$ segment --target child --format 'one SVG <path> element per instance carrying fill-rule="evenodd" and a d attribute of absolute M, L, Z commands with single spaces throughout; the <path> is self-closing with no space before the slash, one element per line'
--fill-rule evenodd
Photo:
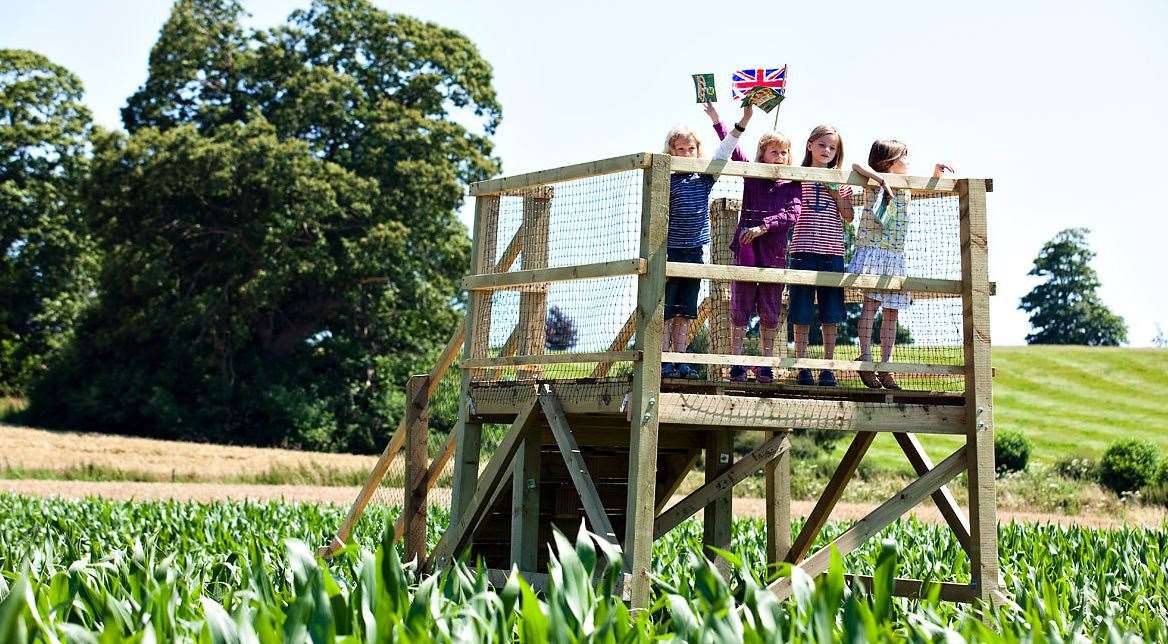
<path fill-rule="evenodd" d="M 745 177 L 740 218 L 730 247 L 734 254 L 736 265 L 785 269 L 787 265 L 787 237 L 799 216 L 801 191 L 799 182 Z M 743 355 L 743 340 L 750 318 L 757 313 L 760 321 L 761 354 L 773 357 L 773 344 L 781 310 L 783 284 L 732 282 L 731 287 L 731 333 L 733 353 Z M 787 165 L 790 159 L 790 141 L 779 132 L 767 132 L 759 139 L 755 162 Z M 707 102 L 706 109 L 720 138 L 728 138 L 715 107 Z M 742 119 L 734 126 L 735 134 L 740 136 L 752 116 L 753 105 L 744 106 Z M 773 370 L 769 367 L 756 367 L 753 371 L 758 383 L 773 382 Z M 735 365 L 730 371 L 731 381 L 742 382 L 746 380 L 746 369 Z M 739 162 L 748 160 L 736 146 L 731 157 Z"/>
<path fill-rule="evenodd" d="M 907 275 L 904 251 L 906 235 L 910 224 L 908 211 L 909 195 L 907 191 L 896 193 L 889 188 L 885 179 L 876 173 L 906 174 L 908 170 L 908 150 L 904 144 L 895 140 L 877 140 L 871 146 L 867 166 L 857 163 L 852 166 L 855 171 L 878 182 L 883 190 L 873 192 L 861 217 L 856 233 L 856 251 L 848 267 L 848 272 L 902 276 Z M 865 292 L 858 327 L 861 361 L 871 361 L 871 342 L 876 310 L 883 308 L 880 336 L 882 362 L 890 361 L 894 348 L 899 310 L 907 308 L 911 302 L 911 294 L 907 292 L 870 292 Z M 890 372 L 859 371 L 860 378 L 867 387 L 901 390 Z M 938 177 L 952 168 L 944 164 L 935 164 L 933 176 Z"/>
<path fill-rule="evenodd" d="M 800 215 L 794 229 L 791 244 L 790 269 L 844 272 L 844 247 L 843 222 L 852 222 L 851 186 L 802 182 Z M 789 316 L 793 324 L 796 358 L 806 357 L 810 325 L 814 319 L 812 303 L 818 301 L 825 359 L 833 359 L 837 336 L 837 325 L 845 320 L 843 288 L 791 285 Z M 802 166 L 840 169 L 844 156 L 842 139 L 836 129 L 829 125 L 820 125 L 813 129 L 808 139 Z M 836 380 L 831 370 L 821 370 L 817 383 L 822 386 L 836 386 Z M 799 385 L 815 385 L 810 369 L 800 369 L 796 380 Z"/>
<path fill-rule="evenodd" d="M 673 173 L 671 177 L 667 242 L 667 260 L 673 262 L 702 263 L 704 246 L 710 242 L 709 221 L 709 196 L 717 178 L 713 175 L 694 173 Z M 697 298 L 701 281 L 693 278 L 667 278 L 665 290 L 665 308 L 662 351 L 684 352 L 687 348 L 688 321 L 697 318 Z M 680 157 L 701 157 L 701 142 L 689 128 L 676 127 L 667 134 L 664 153 Z M 698 371 L 689 364 L 662 363 L 662 378 L 677 377 L 695 379 L 700 377 Z M 738 139 L 736 135 L 726 138 L 715 153 L 713 159 L 727 160 Z"/>

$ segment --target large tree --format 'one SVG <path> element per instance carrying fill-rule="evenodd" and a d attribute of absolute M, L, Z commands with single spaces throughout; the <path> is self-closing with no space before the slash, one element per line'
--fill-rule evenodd
<path fill-rule="evenodd" d="M 1087 243 L 1088 229 L 1075 228 L 1061 231 L 1043 246 L 1028 275 L 1045 279 L 1044 283 L 1038 285 L 1022 298 L 1019 308 L 1028 313 L 1033 332 L 1025 337 L 1028 344 L 1069 344 L 1115 346 L 1127 341 L 1127 329 L 1122 317 L 1111 312 L 1102 302 L 1097 292 L 1100 282 L 1090 262 L 1096 256 Z"/>
<path fill-rule="evenodd" d="M 0 395 L 21 395 L 31 378 L 41 371 L 45 359 L 68 339 L 75 320 L 91 294 L 95 257 L 84 219 L 79 211 L 75 188 L 85 173 L 84 149 L 90 128 L 90 115 L 81 102 L 83 89 L 78 77 L 39 54 L 23 50 L 0 50 L 0 303 Z"/>
<path fill-rule="evenodd" d="M 500 118 L 488 67 L 468 40 L 456 32 L 403 16 L 390 16 L 363 0 L 319 0 L 272 31 L 247 31 L 239 3 L 226 0 L 178 0 L 151 54 L 149 78 L 122 111 L 129 137 L 110 137 L 98 142 L 88 202 L 99 222 L 101 243 L 110 256 L 99 287 L 102 301 L 79 336 L 73 362 L 86 368 L 63 368 L 43 389 L 33 408 L 54 412 L 62 423 L 203 438 L 365 451 L 380 446 L 402 406 L 401 386 L 408 374 L 419 371 L 456 324 L 457 282 L 468 266 L 468 237 L 456 214 L 468 182 L 488 177 L 499 169 L 488 138 Z"/>

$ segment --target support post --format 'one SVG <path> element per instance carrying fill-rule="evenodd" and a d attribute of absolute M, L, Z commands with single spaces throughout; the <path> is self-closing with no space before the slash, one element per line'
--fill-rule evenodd
<path fill-rule="evenodd" d="M 525 193 L 523 197 L 523 221 L 524 239 L 521 260 L 521 270 L 541 269 L 548 267 L 549 246 L 548 242 L 551 204 L 554 189 L 550 186 L 540 186 Z M 539 355 L 544 353 L 546 338 L 546 327 L 548 288 L 546 283 L 521 291 L 519 305 L 518 338 L 516 355 Z M 538 365 L 522 366 L 517 369 L 517 377 L 535 376 L 542 372 L 542 367 Z"/>
<path fill-rule="evenodd" d="M 539 546 L 541 440 L 538 432 L 531 432 L 524 441 L 517 456 L 513 473 L 512 494 L 511 543 L 511 562 L 524 572 L 536 572 Z"/>
<path fill-rule="evenodd" d="M 410 406 L 407 413 L 411 419 L 406 426 L 405 475 L 402 515 L 405 521 L 404 538 L 404 556 L 407 560 L 416 557 L 420 568 L 424 566 L 426 557 L 427 487 L 422 483 L 429 466 L 427 452 L 429 413 L 420 394 L 424 393 L 429 381 L 429 376 L 413 376 L 408 380 L 407 389 Z"/>
<path fill-rule="evenodd" d="M 478 477 L 482 424 L 472 419 L 473 411 L 470 407 L 470 382 L 484 377 L 486 370 L 463 368 L 460 392 L 459 419 L 454 431 L 457 436 L 451 505 L 451 524 L 455 526 L 475 492 Z M 495 265 L 500 199 L 497 195 L 476 197 L 471 257 L 474 274 L 495 273 Z M 465 358 L 487 357 L 492 316 L 492 291 L 469 291 L 464 353 Z"/>
<path fill-rule="evenodd" d="M 724 578 L 728 576 L 730 563 L 708 548 L 712 547 L 729 551 L 731 546 L 731 525 L 733 516 L 732 505 L 733 493 L 732 488 L 726 493 L 715 498 L 705 505 L 703 515 L 703 554 L 714 562 L 716 567 Z M 705 480 L 707 485 L 733 465 L 733 431 L 711 431 L 707 436 L 707 446 L 705 452 Z"/>
<path fill-rule="evenodd" d="M 730 249 L 730 244 L 736 231 L 742 202 L 738 199 L 720 198 L 713 201 L 709 210 L 711 231 L 711 264 L 734 265 L 733 253 Z M 730 282 L 726 280 L 709 280 L 710 313 L 709 318 L 709 353 L 728 354 L 732 353 L 732 346 L 730 314 Z M 709 365 L 707 371 L 709 380 L 726 380 L 728 376 L 728 367 Z"/>
<path fill-rule="evenodd" d="M 960 230 L 967 441 L 969 511 L 970 515 L 971 583 L 979 597 L 987 601 L 997 601 L 999 594 L 999 565 L 997 535 L 991 347 L 989 313 L 988 251 L 986 205 L 986 181 L 982 179 L 964 179 L 957 182 L 960 207 Z"/>
<path fill-rule="evenodd" d="M 641 224 L 640 257 L 647 261 L 647 272 L 638 277 L 637 316 L 634 349 L 641 351 L 642 360 L 635 364 L 633 384 L 630 394 L 631 419 L 626 531 L 624 542 L 626 567 L 631 576 L 631 604 L 636 609 L 648 608 L 651 583 L 650 573 L 655 513 L 655 482 L 659 424 L 658 416 L 661 376 L 661 347 L 664 313 L 664 297 L 670 179 L 670 156 L 652 155 L 650 165 L 643 173 L 643 200 Z"/>
<path fill-rule="evenodd" d="M 790 433 L 783 433 L 783 445 L 778 456 L 764 467 L 766 498 L 767 562 L 768 568 L 785 560 L 791 547 L 791 520 Z M 771 432 L 766 435 L 771 439 L 780 434 Z"/>

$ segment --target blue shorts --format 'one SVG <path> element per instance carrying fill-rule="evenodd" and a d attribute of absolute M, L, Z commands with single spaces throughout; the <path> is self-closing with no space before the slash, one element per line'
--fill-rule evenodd
<path fill-rule="evenodd" d="M 789 305 L 788 316 L 791 323 L 797 325 L 811 325 L 815 320 L 815 311 L 812 305 L 818 300 L 818 316 L 820 324 L 840 324 L 846 320 L 843 288 L 833 287 L 798 285 L 789 285 Z M 842 256 L 813 253 L 791 253 L 788 267 L 792 269 L 840 272 L 845 272 L 844 260 Z"/>
<path fill-rule="evenodd" d="M 667 320 L 679 316 L 690 319 L 697 319 L 697 302 L 700 286 L 700 280 L 692 278 L 666 278 L 664 317 Z M 667 248 L 667 260 L 671 262 L 678 262 L 703 264 L 703 247 L 694 247 L 692 248 Z"/>

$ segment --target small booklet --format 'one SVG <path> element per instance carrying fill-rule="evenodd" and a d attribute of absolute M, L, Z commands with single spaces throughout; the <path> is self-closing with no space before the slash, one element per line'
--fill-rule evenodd
<path fill-rule="evenodd" d="M 742 102 L 743 108 L 748 104 L 753 104 L 768 113 L 777 108 L 784 98 L 783 94 L 770 87 L 761 86 L 751 89 Z"/>
<path fill-rule="evenodd" d="M 693 74 L 692 77 L 694 82 L 696 95 L 696 102 L 700 104 L 717 102 L 715 86 L 714 74 Z"/>

